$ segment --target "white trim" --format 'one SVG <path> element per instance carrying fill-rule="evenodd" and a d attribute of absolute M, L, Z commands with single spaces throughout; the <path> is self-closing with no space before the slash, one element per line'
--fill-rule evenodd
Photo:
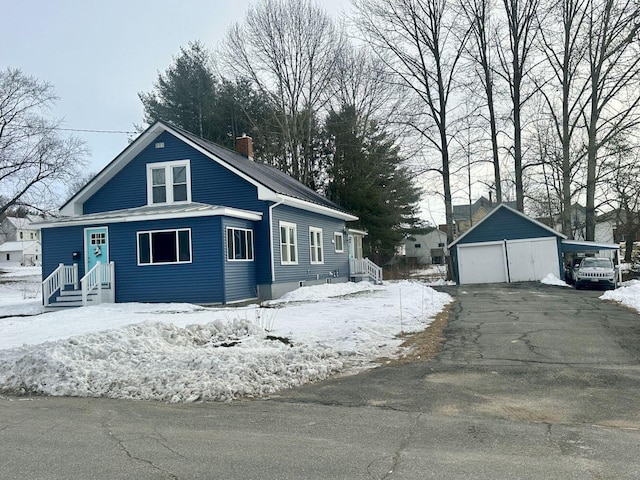
<path fill-rule="evenodd" d="M 344 234 L 341 232 L 334 232 L 333 236 L 334 248 L 334 252 L 337 253 L 344 253 Z M 337 248 L 337 245 L 336 238 L 340 236 L 342 248 L 340 249 Z"/>
<path fill-rule="evenodd" d="M 191 188 L 190 159 L 185 160 L 169 161 L 165 162 L 147 163 L 146 166 L 147 193 L 147 205 L 151 206 L 177 204 L 191 203 Z M 186 176 L 187 200 L 174 201 L 173 195 L 173 191 L 175 183 L 173 177 L 173 167 L 186 167 Z M 165 202 L 153 202 L 153 180 L 152 171 L 162 169 L 165 171 Z"/>
<path fill-rule="evenodd" d="M 283 202 L 278 202 L 273 204 L 268 208 L 269 220 L 269 238 L 270 246 L 271 276 L 271 280 L 274 284 L 276 279 L 275 268 L 275 254 L 274 239 L 273 216 L 273 209 L 281 204 Z M 278 233 L 280 230 L 278 227 Z"/>
<path fill-rule="evenodd" d="M 192 233 L 191 228 L 178 228 L 174 229 L 146 230 L 136 231 L 136 246 L 137 266 L 169 265 L 180 264 L 189 264 L 193 262 Z M 153 251 L 152 244 L 152 234 L 157 233 L 164 233 L 168 232 L 175 232 L 176 250 L 176 262 L 153 262 L 152 251 Z M 178 232 L 189 231 L 189 261 L 180 261 L 179 238 Z M 149 234 L 149 263 L 140 263 L 140 245 L 139 240 L 141 234 Z"/>
<path fill-rule="evenodd" d="M 168 212 L 157 212 L 146 215 L 141 213 L 137 215 L 130 211 L 130 216 L 117 211 L 106 212 L 77 217 L 69 217 L 56 221 L 46 222 L 39 224 L 39 228 L 50 228 L 63 227 L 71 225 L 91 225 L 97 222 L 120 223 L 136 222 L 154 220 L 178 219 L 211 216 L 223 216 L 254 221 L 258 221 L 262 219 L 262 213 L 242 210 L 234 208 L 226 207 L 199 208 L 195 205 L 193 210 L 180 210 Z M 147 206 L 140 208 L 150 208 Z"/>
<path fill-rule="evenodd" d="M 280 194 L 279 193 L 278 196 L 284 205 L 292 206 L 302 210 L 313 212 L 347 221 L 357 221 L 359 217 L 321 205 Z"/>
<path fill-rule="evenodd" d="M 297 231 L 297 224 L 289 222 L 283 221 L 279 221 L 279 234 L 280 256 L 280 261 L 281 265 L 298 265 L 299 259 Z M 289 235 L 290 229 L 293 229 L 294 235 L 294 242 L 295 261 L 288 260 L 283 262 L 282 247 L 283 246 L 282 239 L 282 229 L 283 227 L 287 229 L 286 240 L 287 252 L 287 256 L 290 257 L 290 253 L 289 248 L 292 245 L 289 242 L 290 237 Z"/>
<path fill-rule="evenodd" d="M 317 227 L 309 226 L 309 253 L 310 255 L 309 260 L 312 265 L 320 265 L 324 264 L 323 231 L 321 228 Z M 319 260 L 313 260 L 313 255 L 315 249 L 316 257 L 317 258 L 319 252 L 321 259 Z M 313 242 L 319 238 L 320 242 L 320 245 L 314 245 Z M 314 239 L 312 242 L 312 238 Z"/>
<path fill-rule="evenodd" d="M 225 251 L 225 261 L 232 262 L 253 262 L 255 259 L 254 234 L 253 230 L 249 228 L 243 228 L 230 226 L 226 226 L 224 239 L 225 245 L 224 249 Z M 246 232 L 251 232 L 251 258 L 238 259 L 234 258 L 229 258 L 228 241 L 228 234 L 229 230 L 234 230 L 241 231 L 245 232 L 245 240 L 247 247 L 249 244 L 246 240 Z M 234 247 L 234 254 L 235 252 L 235 245 Z"/>

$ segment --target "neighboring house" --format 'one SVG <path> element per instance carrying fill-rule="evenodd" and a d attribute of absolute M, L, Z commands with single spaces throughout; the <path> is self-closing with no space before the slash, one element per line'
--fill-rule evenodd
<path fill-rule="evenodd" d="M 372 267 L 367 260 L 350 264 L 349 252 L 361 233 L 348 231 L 345 222 L 358 219 L 337 205 L 278 170 L 252 161 L 252 146 L 250 137 L 238 138 L 238 154 L 164 122 L 157 122 L 146 130 L 60 209 L 61 218 L 42 224 L 43 272 L 43 293 L 45 305 L 54 300 L 63 301 L 67 289 L 77 293 L 81 286 L 84 304 L 96 293 L 103 300 L 122 302 L 187 302 L 203 304 L 224 304 L 256 299 L 272 299 L 303 285 L 347 281 L 362 269 Z"/>
<path fill-rule="evenodd" d="M 29 214 L 26 218 L 7 216 L 0 223 L 0 244 L 5 242 L 14 241 L 40 241 L 40 228 L 34 223 L 43 220 L 40 218 Z"/>
<path fill-rule="evenodd" d="M 408 260 L 413 258 L 418 265 L 444 265 L 445 259 L 446 233 L 438 229 L 436 229 L 424 235 L 414 235 L 403 241 L 403 245 L 404 253 Z"/>
<path fill-rule="evenodd" d="M 39 266 L 41 263 L 41 246 L 39 241 L 9 241 L 0 244 L 0 266 L 10 264 L 10 265 Z"/>
<path fill-rule="evenodd" d="M 628 228 L 626 215 L 624 211 L 612 211 L 601 215 L 596 218 L 596 223 L 595 236 L 597 241 L 609 242 L 610 243 L 625 243 L 629 234 L 627 230 L 634 230 L 633 225 L 635 224 L 631 223 L 631 228 Z M 633 235 L 633 241 L 640 241 L 640 235 L 637 234 Z"/>
<path fill-rule="evenodd" d="M 448 246 L 453 258 L 455 279 L 461 284 L 538 281 L 551 274 L 558 278 L 564 278 L 564 254 L 614 252 L 618 249 L 618 245 L 571 240 L 566 239 L 566 236 L 504 204 L 500 204 L 480 221 Z"/>
<path fill-rule="evenodd" d="M 455 230 L 454 234 L 454 238 L 464 233 L 476 224 L 497 206 L 495 203 L 483 196 L 471 204 L 453 205 L 452 210 L 454 226 Z M 512 208 L 516 208 L 516 202 L 503 202 Z"/>

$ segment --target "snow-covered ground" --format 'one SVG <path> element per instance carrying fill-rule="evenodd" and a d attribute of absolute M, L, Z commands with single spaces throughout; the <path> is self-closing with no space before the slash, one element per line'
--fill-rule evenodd
<path fill-rule="evenodd" d="M 623 283 L 621 287 L 620 287 L 615 290 L 611 290 L 604 293 L 600 298 L 604 300 L 609 300 L 618 302 L 623 304 L 636 310 L 640 313 L 640 280 L 631 280 Z"/>
<path fill-rule="evenodd" d="M 174 402 L 205 400 L 227 401 L 243 396 L 265 396 L 286 388 L 322 379 L 341 371 L 349 372 L 372 366 L 376 358 L 397 355 L 401 344 L 400 334 L 422 330 L 451 301 L 450 297 L 418 282 L 389 282 L 377 287 L 368 283 L 330 284 L 299 289 L 263 307 L 206 308 L 189 304 L 106 304 L 43 314 L 39 298 L 39 272 L 13 268 L 8 274 L 0 275 L 0 391 L 60 395 L 147 399 Z"/>

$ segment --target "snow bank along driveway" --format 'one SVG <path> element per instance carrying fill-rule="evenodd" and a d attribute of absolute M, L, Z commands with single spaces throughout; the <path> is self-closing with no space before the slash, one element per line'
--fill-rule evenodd
<path fill-rule="evenodd" d="M 0 303 L 0 392 L 160 400 L 169 402 L 228 401 L 243 396 L 265 396 L 282 389 L 325 378 L 337 372 L 370 366 L 375 357 L 396 355 L 400 344 L 399 333 L 423 330 L 451 299 L 447 294 L 440 293 L 421 283 L 402 281 L 377 286 L 367 283 L 332 284 L 298 289 L 264 308 L 256 306 L 237 308 L 207 308 L 186 304 L 107 304 L 32 316 L 5 317 L 2 312 L 34 311 L 34 300 L 15 298 Z"/>

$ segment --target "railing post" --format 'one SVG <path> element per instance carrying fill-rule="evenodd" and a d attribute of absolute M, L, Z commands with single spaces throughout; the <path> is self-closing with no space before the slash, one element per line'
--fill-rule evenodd
<path fill-rule="evenodd" d="M 111 303 L 115 303 L 115 265 L 113 261 L 111 261 L 109 265 L 110 265 L 110 301 Z"/>
<path fill-rule="evenodd" d="M 79 284 L 79 273 L 78 264 L 74 262 L 73 267 L 74 289 L 74 290 L 78 290 Z"/>

